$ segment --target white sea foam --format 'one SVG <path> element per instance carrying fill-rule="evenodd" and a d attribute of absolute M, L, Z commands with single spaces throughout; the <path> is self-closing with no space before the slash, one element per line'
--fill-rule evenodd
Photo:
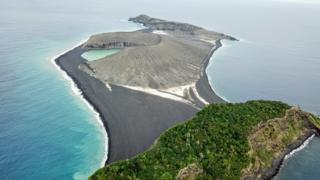
<path fill-rule="evenodd" d="M 83 101 L 90 110 L 94 112 L 95 118 L 96 119 L 99 126 L 99 128 L 101 132 L 104 136 L 105 143 L 104 154 L 103 158 L 100 164 L 100 167 L 103 167 L 108 157 L 108 136 L 106 131 L 99 113 L 95 110 L 93 106 L 84 98 L 83 93 L 78 87 L 76 83 L 73 81 L 71 77 L 69 77 L 65 71 L 61 69 L 61 67 L 57 64 L 55 60 L 59 57 L 70 51 L 87 41 L 89 39 L 87 39 L 83 41 L 69 50 L 66 50 L 59 54 L 51 58 L 51 62 L 61 74 L 69 83 L 71 87 L 72 92 Z"/>
<path fill-rule="evenodd" d="M 214 86 L 210 84 L 210 76 L 207 75 L 209 83 L 210 86 L 212 90 L 216 95 L 222 99 L 227 102 L 232 102 L 230 101 L 225 97 L 218 93 L 218 91 L 213 87 Z M 211 64 L 215 55 L 218 50 L 223 48 L 225 45 L 225 43 L 224 45 L 222 40 L 221 42 L 221 47 L 220 47 L 217 49 L 215 51 L 211 57 L 208 64 L 206 68 L 206 74 L 208 74 L 207 72 L 207 68 L 210 66 L 210 62 Z M 216 48 L 215 46 L 214 48 Z"/>
<path fill-rule="evenodd" d="M 306 147 L 315 136 L 315 134 L 314 134 L 308 138 L 304 143 L 297 148 L 292 151 L 288 154 L 286 155 L 284 159 L 286 160 L 291 157 L 296 153 L 300 151 Z"/>
<path fill-rule="evenodd" d="M 225 97 L 220 94 L 219 93 L 213 86 L 209 83 L 212 90 L 216 95 L 226 102 L 232 102 L 230 101 Z M 208 79 L 209 79 L 209 78 L 208 77 Z"/>
<path fill-rule="evenodd" d="M 82 99 L 82 100 L 90 110 L 94 112 L 95 116 L 96 119 L 103 134 L 104 134 L 105 144 L 104 156 L 102 161 L 100 167 L 103 167 L 105 162 L 106 162 L 108 155 L 108 136 L 106 132 L 101 118 L 100 115 L 88 101 L 84 98 L 83 93 L 78 87 L 76 83 L 73 81 L 71 77 L 69 77 L 65 71 L 61 69 L 61 67 L 57 64 L 55 60 L 69 51 L 72 50 L 87 41 L 89 39 L 87 39 L 70 49 L 66 50 L 59 54 L 51 58 L 51 62 L 66 80 L 70 83 L 71 89 L 74 94 Z M 124 86 L 124 87 L 135 90 L 141 91 L 150 94 L 156 95 L 161 97 L 166 98 L 185 103 L 189 104 L 191 103 L 187 100 L 179 96 L 184 93 L 182 92 L 187 88 L 192 88 L 195 93 L 195 94 L 199 100 L 206 104 L 208 104 L 208 102 L 199 95 L 194 86 L 194 84 L 193 84 L 182 87 L 171 88 L 166 92 L 161 92 L 157 90 L 149 88 L 136 87 L 130 86 Z M 220 97 L 226 101 L 229 102 L 227 99 L 220 95 L 215 91 L 211 85 L 210 86 L 215 93 Z M 110 91 L 112 90 L 109 84 L 106 84 L 106 86 Z M 159 32 L 157 31 L 153 33 L 162 34 L 167 34 L 164 32 Z"/>

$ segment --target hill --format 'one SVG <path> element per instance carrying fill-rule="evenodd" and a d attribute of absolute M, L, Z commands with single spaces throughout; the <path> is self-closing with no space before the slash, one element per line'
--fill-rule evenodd
<path fill-rule="evenodd" d="M 302 144 L 308 138 L 312 135 L 317 134 L 320 123 L 320 119 L 311 114 L 281 102 L 269 101 L 249 101 L 245 103 L 230 104 L 212 104 L 197 113 L 191 120 L 177 125 L 164 132 L 148 150 L 130 159 L 109 164 L 92 175 L 91 179 L 194 179 L 268 179 L 275 175 L 285 155 Z"/>

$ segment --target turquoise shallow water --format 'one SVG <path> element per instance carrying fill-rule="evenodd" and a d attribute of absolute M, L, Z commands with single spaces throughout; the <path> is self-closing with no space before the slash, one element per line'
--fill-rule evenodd
<path fill-rule="evenodd" d="M 100 167 L 105 155 L 105 145 L 104 132 L 97 120 L 96 114 L 75 94 L 69 83 L 51 62 L 51 58 L 76 45 L 87 38 L 93 33 L 121 30 L 133 30 L 139 28 L 136 25 L 120 21 L 119 17 L 102 24 L 105 20 L 97 15 L 83 13 L 83 7 L 87 5 L 74 5 L 73 1 L 67 2 L 58 1 L 54 3 L 45 3 L 41 1 L 25 2 L 16 0 L 8 2 L 0 2 L 0 85 L 0 179 L 85 179 Z"/>
<path fill-rule="evenodd" d="M 319 63 L 320 55 L 318 49 L 320 27 L 316 20 L 320 18 L 319 4 L 293 3 L 286 1 L 252 0 L 202 0 L 150 1 L 142 0 L 128 1 L 124 0 L 112 1 L 93 0 L 89 2 L 81 2 L 74 0 L 58 0 L 54 1 L 32 0 L 28 1 L 13 0 L 9 1 L 0 1 L 0 142 L 0 179 L 84 179 L 100 166 L 104 153 L 104 138 L 95 115 L 71 89 L 70 84 L 50 62 L 51 57 L 71 48 L 95 33 L 110 31 L 136 30 L 139 26 L 126 22 L 126 18 L 143 13 L 162 18 L 191 23 L 221 32 L 233 35 L 243 40 L 239 42 L 223 42 L 227 45 L 214 54 L 214 60 L 208 70 L 211 83 L 218 92 L 229 100 L 235 102 L 258 98 L 282 100 L 294 105 L 298 105 L 307 110 L 320 114 L 320 102 Z M 315 138 L 309 146 L 288 160 L 280 172 L 279 179 L 317 179 L 316 167 L 320 166 L 319 139 Z"/>
<path fill-rule="evenodd" d="M 103 58 L 107 56 L 109 56 L 116 53 L 120 51 L 120 49 L 100 49 L 98 50 L 89 50 L 82 54 L 81 56 L 86 59 L 86 60 L 91 61 Z"/>
<path fill-rule="evenodd" d="M 87 176 L 97 168 L 99 167 L 104 153 L 104 140 L 95 116 L 86 106 L 71 90 L 70 86 L 50 62 L 50 52 L 55 50 L 46 47 L 56 45 L 54 41 L 30 38 L 34 40 L 28 42 L 12 39 L 20 37 L 14 36 L 7 43 L 1 42 L 1 49 L 7 48 L 11 45 L 10 41 L 15 40 L 15 44 L 9 49 L 18 52 L 14 54 L 1 54 L 1 73 L 5 74 L 1 78 L 1 84 L 0 88 L 1 94 L 0 145 L 0 173 L 1 179 L 44 179 L 48 178 L 69 179 L 78 177 L 82 178 Z M 27 46 L 31 43 L 30 47 Z"/>

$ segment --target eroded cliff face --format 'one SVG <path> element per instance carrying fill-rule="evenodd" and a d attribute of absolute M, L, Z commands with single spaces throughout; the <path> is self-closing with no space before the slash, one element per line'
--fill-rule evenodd
<path fill-rule="evenodd" d="M 255 127 L 252 133 L 249 137 L 249 142 L 251 149 L 248 153 L 251 159 L 249 166 L 243 170 L 243 175 L 242 179 L 254 180 L 259 179 L 269 179 L 273 177 L 277 172 L 281 163 L 286 155 L 298 147 L 308 138 L 312 135 L 318 133 L 318 129 L 312 122 L 312 115 L 303 111 L 296 107 L 294 107 L 286 111 L 286 115 L 281 118 L 272 119 Z"/>
<path fill-rule="evenodd" d="M 124 48 L 136 46 L 150 46 L 154 45 L 159 44 L 160 40 L 160 37 L 155 34 L 151 33 L 146 33 L 142 31 L 136 31 L 132 32 L 118 32 L 104 33 L 91 36 L 89 40 L 88 41 L 84 43 L 83 48 L 103 48 L 107 49 L 112 48 Z"/>
<path fill-rule="evenodd" d="M 176 36 L 189 37 L 191 37 L 206 40 L 210 40 L 220 38 L 232 40 L 237 40 L 236 38 L 220 33 L 218 33 L 214 31 L 209 31 L 201 27 L 200 27 L 186 23 L 182 23 L 178 22 L 164 20 L 150 17 L 146 15 L 139 15 L 139 16 L 131 18 L 129 18 L 129 21 L 142 24 L 143 25 L 151 30 L 156 30 L 167 31 Z"/>
<path fill-rule="evenodd" d="M 106 165 L 103 169 L 98 170 L 90 179 L 100 179 L 112 177 L 150 179 L 255 179 L 271 179 L 277 172 L 285 155 L 301 145 L 305 140 L 313 134 L 317 134 L 320 123 L 320 118 L 296 108 L 280 102 L 258 100 L 260 101 L 249 101 L 245 103 L 227 104 L 211 104 L 198 113 L 195 117 L 190 120 L 172 127 L 162 134 L 148 150 L 131 159 Z"/>
<path fill-rule="evenodd" d="M 199 174 L 203 173 L 203 169 L 201 168 L 196 164 L 191 164 L 186 167 L 180 170 L 177 176 L 176 177 L 177 180 L 194 180 Z"/>
<path fill-rule="evenodd" d="M 181 23 L 177 22 L 162 20 L 163 19 L 152 18 L 146 15 L 139 15 L 139 16 L 131 18 L 128 20 L 137 23 L 139 23 L 152 30 L 156 30 L 173 31 L 181 31 L 188 34 L 194 34 L 195 31 L 200 30 L 204 30 L 203 28 L 193 25 L 185 23 Z"/>

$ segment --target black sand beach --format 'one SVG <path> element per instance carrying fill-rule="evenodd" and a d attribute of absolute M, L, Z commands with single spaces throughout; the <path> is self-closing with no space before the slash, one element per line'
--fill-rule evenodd
<path fill-rule="evenodd" d="M 196 87 L 197 91 L 201 97 L 202 97 L 206 100 L 211 103 L 223 103 L 225 102 L 222 98 L 215 94 L 209 83 L 208 77 L 206 73 L 206 70 L 212 56 L 215 51 L 222 47 L 222 44 L 220 40 L 216 41 L 215 45 L 204 60 L 203 61 L 201 70 L 202 72 L 200 78 L 196 83 Z"/>
<path fill-rule="evenodd" d="M 128 158 L 146 150 L 163 131 L 175 124 L 186 120 L 194 115 L 199 110 L 190 105 L 176 101 L 148 94 L 118 86 L 110 85 L 113 91 L 109 91 L 102 82 L 90 76 L 86 73 L 80 70 L 78 66 L 87 61 L 80 56 L 87 50 L 80 46 L 58 57 L 55 61 L 73 80 L 82 91 L 84 96 L 94 107 L 100 114 L 109 137 L 108 162 L 111 162 Z M 214 94 L 208 82 L 205 72 L 196 85 L 199 94 L 209 102 L 224 102 L 221 98 Z M 206 66 L 211 56 L 208 55 L 208 59 L 204 60 L 204 65 Z"/>
<path fill-rule="evenodd" d="M 62 55 L 55 60 L 56 64 L 70 76 L 82 92 L 84 97 L 95 109 L 100 115 L 108 135 L 108 158 L 107 162 L 112 162 L 129 158 L 148 149 L 160 135 L 164 131 L 175 124 L 189 119 L 207 103 L 224 103 L 224 100 L 217 96 L 213 91 L 209 83 L 206 73 L 206 68 L 210 60 L 212 55 L 221 45 L 221 40 L 224 39 L 236 40 L 231 37 L 188 24 L 179 23 L 152 18 L 144 15 L 141 15 L 132 21 L 142 23 L 150 29 L 164 30 L 172 35 L 166 37 L 152 34 L 152 31 L 147 31 L 143 30 L 130 33 L 113 33 L 94 36 L 85 43 Z M 144 57 L 143 53 L 139 54 L 139 62 L 132 67 L 139 71 L 140 65 L 144 63 L 151 65 L 148 67 L 156 69 L 160 66 L 163 68 L 172 68 L 169 74 L 150 70 L 147 68 L 143 70 L 142 74 L 153 73 L 161 78 L 167 76 L 170 81 L 165 81 L 180 88 L 179 83 L 175 85 L 170 79 L 173 74 L 179 82 L 179 76 L 189 75 L 193 78 L 198 76 L 199 78 L 194 81 L 196 87 L 187 89 L 185 93 L 190 95 L 186 97 L 182 97 L 190 102 L 181 101 L 150 94 L 143 91 L 139 91 L 112 83 L 108 83 L 111 88 L 107 87 L 105 80 L 94 76 L 97 70 L 89 68 L 88 61 L 81 57 L 82 53 L 88 50 L 96 47 L 109 48 L 116 46 L 123 48 L 129 48 L 123 50 L 122 54 L 138 46 L 141 44 L 139 51 L 146 49 L 150 50 L 148 55 L 160 54 L 159 58 L 151 59 Z M 133 62 L 137 60 L 131 53 L 110 64 L 110 59 L 103 60 L 101 64 L 108 69 L 112 70 L 111 75 L 115 77 L 127 75 L 124 69 L 118 69 L 114 71 L 113 67 L 122 67 L 128 69 L 126 62 Z M 170 57 L 174 54 L 176 59 L 172 59 L 171 64 L 180 61 L 179 65 L 171 66 L 169 61 L 162 65 L 157 62 Z M 157 43 L 162 43 L 163 42 L 169 42 L 160 46 L 159 50 L 163 49 L 163 46 L 168 48 L 168 51 L 162 51 L 158 52 L 158 48 L 154 49 L 147 49 Z M 184 57 L 185 51 L 181 51 L 181 47 L 186 50 L 192 51 L 195 53 L 203 53 L 198 56 L 189 55 Z M 182 65 L 186 69 L 185 73 L 179 74 L 170 73 L 178 70 Z M 201 38 L 208 38 L 215 41 L 214 45 Z M 87 66 L 89 71 L 84 71 L 81 67 Z M 196 64 L 198 71 L 192 69 Z M 188 72 L 188 68 L 197 74 Z M 164 87 L 168 84 L 164 83 L 159 85 Z M 202 57 L 193 61 L 191 57 L 197 58 Z M 117 66 L 120 61 L 122 62 L 121 66 Z M 173 48 L 180 47 L 180 51 Z M 202 47 L 202 49 L 198 49 L 198 45 Z M 106 70 L 102 68 L 99 72 Z M 189 78 L 185 81 L 191 82 Z M 111 72 L 101 72 L 107 74 Z M 162 92 L 160 88 L 158 92 Z"/>

